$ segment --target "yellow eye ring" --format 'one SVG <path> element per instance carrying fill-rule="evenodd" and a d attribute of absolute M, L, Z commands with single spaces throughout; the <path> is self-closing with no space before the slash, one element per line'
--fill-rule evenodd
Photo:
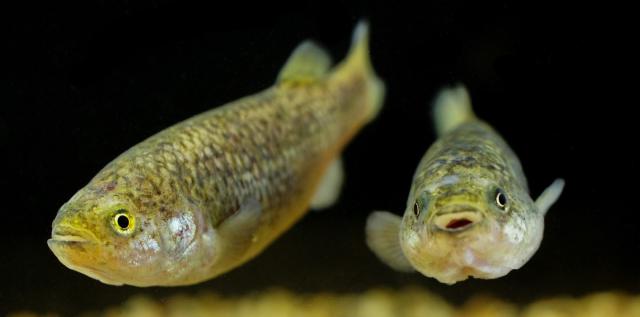
<path fill-rule="evenodd" d="M 135 227 L 135 218 L 131 215 L 126 211 L 126 210 L 122 209 L 117 211 L 113 218 L 112 225 L 115 230 L 119 233 L 124 234 L 128 234 L 132 232 Z"/>

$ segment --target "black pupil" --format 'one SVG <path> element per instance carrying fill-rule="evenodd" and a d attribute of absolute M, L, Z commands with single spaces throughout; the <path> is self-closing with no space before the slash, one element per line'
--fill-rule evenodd
<path fill-rule="evenodd" d="M 498 200 L 499 205 L 503 206 L 507 203 L 505 195 L 501 192 L 498 192 L 497 200 Z"/>
<path fill-rule="evenodd" d="M 416 202 L 414 205 L 414 214 L 417 216 L 419 214 L 420 208 L 418 203 Z"/>
<path fill-rule="evenodd" d="M 119 215 L 117 219 L 117 223 L 120 228 L 124 229 L 128 228 L 129 225 L 129 221 L 128 217 L 123 215 Z"/>

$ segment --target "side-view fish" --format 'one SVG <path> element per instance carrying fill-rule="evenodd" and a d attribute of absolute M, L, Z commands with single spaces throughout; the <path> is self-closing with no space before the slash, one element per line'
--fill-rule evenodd
<path fill-rule="evenodd" d="M 144 286 L 167 286 L 192 284 L 209 279 L 235 268 L 254 257 L 302 216 L 310 207 L 319 208 L 327 207 L 337 199 L 342 179 L 340 153 L 357 132 L 377 115 L 384 99 L 384 84 L 376 77 L 369 60 L 367 24 L 359 23 L 354 32 L 352 45 L 348 57 L 333 69 L 328 54 L 311 41 L 306 41 L 297 47 L 282 69 L 275 85 L 261 92 L 198 115 L 161 131 L 126 151 L 107 165 L 83 188 L 61 207 L 54 221 L 48 246 L 65 266 L 108 284 Z"/>
<path fill-rule="evenodd" d="M 504 140 L 486 123 L 478 119 L 473 113 L 468 93 L 464 87 L 443 90 L 436 99 L 434 106 L 435 123 L 438 139 L 425 154 L 416 170 L 403 217 L 384 211 L 373 212 L 368 218 L 366 226 L 366 240 L 369 247 L 382 261 L 398 271 L 418 271 L 443 283 L 452 284 L 470 277 L 490 279 L 501 277 L 524 265 L 537 250 L 542 239 L 545 213 L 559 197 L 564 187 L 564 180 L 558 179 L 550 186 L 534 202 L 529 195 L 528 186 L 520 162 Z"/>

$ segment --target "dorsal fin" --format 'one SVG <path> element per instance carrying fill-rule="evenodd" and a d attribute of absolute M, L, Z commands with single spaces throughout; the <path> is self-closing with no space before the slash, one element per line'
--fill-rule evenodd
<path fill-rule="evenodd" d="M 454 87 L 442 89 L 436 97 L 433 107 L 436 131 L 440 136 L 455 129 L 461 124 L 475 119 L 475 116 L 473 112 L 469 95 L 464 85 L 460 84 Z"/>
<path fill-rule="evenodd" d="M 309 81 L 313 81 L 323 77 L 328 71 L 331 65 L 331 59 L 325 50 L 321 48 L 312 41 L 306 40 L 299 45 L 293 52 L 281 70 L 279 74 L 277 82 L 300 81 L 304 82 Z"/>

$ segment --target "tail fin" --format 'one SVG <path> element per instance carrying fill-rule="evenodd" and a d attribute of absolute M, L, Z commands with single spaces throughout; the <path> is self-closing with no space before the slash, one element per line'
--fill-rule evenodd
<path fill-rule="evenodd" d="M 461 84 L 453 88 L 446 88 L 441 90 L 435 100 L 433 108 L 436 131 L 438 135 L 442 135 L 456 128 L 461 124 L 475 119 L 469 95 L 464 85 Z"/>
<path fill-rule="evenodd" d="M 354 74 L 362 73 L 367 83 L 369 104 L 371 105 L 370 119 L 375 118 L 382 106 L 385 93 L 385 87 L 384 82 L 377 77 L 370 61 L 369 42 L 369 27 L 367 21 L 360 21 L 353 32 L 351 48 L 346 58 L 336 69 L 335 76 L 340 77 L 352 76 Z"/>

